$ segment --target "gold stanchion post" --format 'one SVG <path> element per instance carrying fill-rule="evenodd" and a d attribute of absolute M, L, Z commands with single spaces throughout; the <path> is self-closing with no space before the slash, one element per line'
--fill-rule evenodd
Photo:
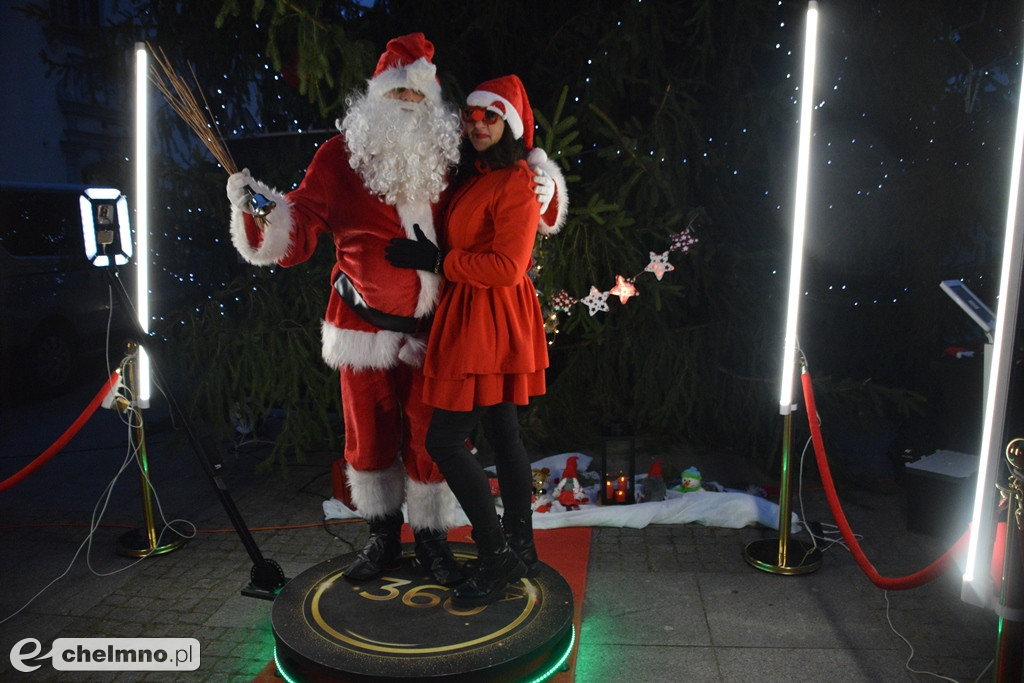
<path fill-rule="evenodd" d="M 753 567 L 768 572 L 783 575 L 793 575 L 809 573 L 820 568 L 822 561 L 820 549 L 811 544 L 790 538 L 791 510 L 790 482 L 791 478 L 790 461 L 792 414 L 791 410 L 784 415 L 784 426 L 781 481 L 780 486 L 778 539 L 763 539 L 750 543 L 745 549 L 745 559 Z"/>
<path fill-rule="evenodd" d="M 1024 581 L 1024 574 L 1022 570 L 1020 534 L 1024 531 L 1024 439 L 1016 438 L 1007 445 L 1005 456 L 1010 469 L 1008 488 L 1003 491 L 1007 501 L 1007 515 L 1001 587 L 996 610 L 999 616 L 994 680 L 1000 682 L 1020 682 L 1024 673 Z"/>
<path fill-rule="evenodd" d="M 184 545 L 187 539 L 177 535 L 171 540 L 159 545 L 160 539 L 156 529 L 151 485 L 149 479 L 149 469 L 142 414 L 141 409 L 137 408 L 132 427 L 136 444 L 136 455 L 140 478 L 144 526 L 127 532 L 118 539 L 118 553 L 130 557 L 142 557 L 161 554 L 174 550 Z M 129 359 L 124 362 L 125 371 L 124 376 L 131 395 L 135 396 L 138 388 L 137 367 L 138 345 L 130 342 L 128 350 Z"/>
<path fill-rule="evenodd" d="M 784 418 L 784 427 L 780 497 L 779 540 L 765 539 L 749 544 L 745 550 L 745 557 L 748 563 L 759 569 L 773 573 L 788 575 L 812 572 L 821 566 L 821 553 L 816 547 L 789 539 L 790 525 L 790 460 L 792 413 L 795 408 L 792 401 L 793 369 L 799 347 L 797 336 L 804 235 L 806 231 L 806 213 L 812 121 L 818 7 L 817 0 L 809 0 L 807 8 L 803 81 L 800 91 L 800 121 L 793 238 L 786 329 L 784 337 L 780 410 Z"/>

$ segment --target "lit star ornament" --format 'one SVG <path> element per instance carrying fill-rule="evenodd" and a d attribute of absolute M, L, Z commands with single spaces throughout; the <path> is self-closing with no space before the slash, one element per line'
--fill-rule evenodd
<path fill-rule="evenodd" d="M 625 304 L 631 297 L 639 295 L 636 288 L 631 281 L 620 275 L 616 275 L 616 284 L 609 292 L 610 295 L 618 296 L 622 304 Z"/>
<path fill-rule="evenodd" d="M 668 262 L 669 250 L 661 254 L 653 252 L 649 252 L 650 260 L 649 264 L 645 267 L 645 271 L 654 273 L 658 280 L 660 281 L 665 273 L 674 270 L 674 266 Z"/>
<path fill-rule="evenodd" d="M 608 311 L 607 299 L 610 292 L 601 292 L 595 287 L 591 285 L 590 293 L 580 301 L 588 307 L 591 317 L 598 311 Z"/>

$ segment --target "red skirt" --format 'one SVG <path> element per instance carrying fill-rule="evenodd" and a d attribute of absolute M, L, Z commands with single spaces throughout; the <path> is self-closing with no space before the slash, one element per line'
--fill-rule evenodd
<path fill-rule="evenodd" d="M 544 394 L 546 389 L 544 369 L 532 373 L 512 374 L 469 375 L 464 378 L 448 380 L 426 377 L 424 381 L 424 402 L 431 406 L 451 411 L 467 412 L 476 407 L 494 405 L 505 402 L 511 402 L 517 405 L 527 405 L 530 397 Z"/>

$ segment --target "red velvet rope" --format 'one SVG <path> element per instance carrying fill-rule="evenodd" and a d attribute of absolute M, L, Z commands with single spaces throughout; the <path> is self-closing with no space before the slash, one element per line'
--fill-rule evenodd
<path fill-rule="evenodd" d="M 861 569 L 876 587 L 888 590 L 904 590 L 918 587 L 934 579 L 947 570 L 954 558 L 965 551 L 970 531 L 964 533 L 953 546 L 931 564 L 918 572 L 902 577 L 885 577 L 880 575 L 865 555 L 856 539 L 840 505 L 829 470 L 820 429 L 818 422 L 811 377 L 805 370 L 802 374 L 802 382 L 810 429 L 820 476 L 825 489 L 831 511 L 838 525 L 843 538 Z"/>
<path fill-rule="evenodd" d="M 0 483 L 0 492 L 6 491 L 26 478 L 60 451 L 80 430 L 101 404 L 107 395 L 118 380 L 120 374 L 115 370 L 87 407 L 74 422 L 49 448 L 18 472 Z"/>

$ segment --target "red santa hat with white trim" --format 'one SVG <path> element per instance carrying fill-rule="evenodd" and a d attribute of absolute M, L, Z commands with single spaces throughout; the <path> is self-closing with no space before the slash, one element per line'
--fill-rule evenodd
<path fill-rule="evenodd" d="M 509 127 L 515 139 L 523 138 L 527 151 L 533 150 L 534 118 L 525 88 L 519 78 L 513 74 L 486 81 L 477 86 L 467 97 L 467 105 L 483 107 L 500 115 Z"/>
<path fill-rule="evenodd" d="M 383 96 L 394 89 L 405 88 L 419 92 L 426 98 L 436 103 L 441 102 L 441 87 L 436 75 L 436 67 L 431 61 L 434 54 L 434 46 L 421 32 L 417 32 L 391 39 L 379 59 L 373 76 L 368 82 L 368 93 Z"/>

